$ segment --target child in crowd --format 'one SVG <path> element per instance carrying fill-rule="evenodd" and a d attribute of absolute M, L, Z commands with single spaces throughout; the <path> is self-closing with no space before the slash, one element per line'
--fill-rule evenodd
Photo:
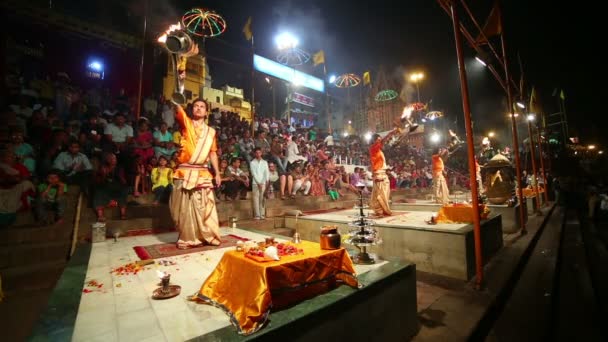
<path fill-rule="evenodd" d="M 174 152 L 171 157 L 171 160 L 169 166 L 174 170 L 176 169 L 179 164 L 179 162 L 178 158 L 179 152 Z"/>
<path fill-rule="evenodd" d="M 47 224 L 50 223 L 59 223 L 63 222 L 63 215 L 66 205 L 64 195 L 67 191 L 67 185 L 60 180 L 59 173 L 55 171 L 51 171 L 47 177 L 46 181 L 38 185 L 38 194 L 35 207 L 37 220 Z M 46 211 L 51 211 L 54 213 L 54 217 L 50 220 L 46 215 Z"/>
<path fill-rule="evenodd" d="M 170 195 L 172 191 L 172 182 L 173 170 L 168 167 L 168 159 L 164 156 L 160 156 L 158 159 L 158 166 L 152 169 L 151 173 L 152 189 L 154 196 L 154 204 L 157 205 L 160 203 L 167 203 Z"/>
<path fill-rule="evenodd" d="M 145 187 L 145 182 L 146 166 L 143 161 L 143 158 L 139 157 L 136 157 L 135 164 L 135 173 L 133 193 L 134 196 L 137 197 L 141 196 L 142 194 L 146 194 Z M 141 193 L 140 191 L 141 188 Z"/>

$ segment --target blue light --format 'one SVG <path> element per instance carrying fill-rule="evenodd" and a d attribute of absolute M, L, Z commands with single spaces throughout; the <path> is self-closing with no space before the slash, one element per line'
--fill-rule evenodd
<path fill-rule="evenodd" d="M 101 71 L 103 70 L 103 65 L 101 62 L 94 60 L 90 62 L 88 66 L 91 70 L 100 72 Z"/>
<path fill-rule="evenodd" d="M 336 78 L 336 77 L 335 75 L 331 75 L 329 79 L 329 83 L 333 83 L 332 84 L 335 82 Z"/>
<path fill-rule="evenodd" d="M 254 68 L 258 71 L 286 81 L 298 86 L 306 87 L 320 92 L 324 92 L 325 85 L 323 80 L 305 73 L 298 71 L 293 68 L 289 67 L 260 56 L 258 55 L 254 55 Z"/>

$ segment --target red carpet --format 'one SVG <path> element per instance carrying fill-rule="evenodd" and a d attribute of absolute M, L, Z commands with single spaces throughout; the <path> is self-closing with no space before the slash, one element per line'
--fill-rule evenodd
<path fill-rule="evenodd" d="M 166 243 L 143 246 L 137 246 L 133 247 L 136 253 L 141 260 L 155 259 L 200 252 L 221 248 L 236 246 L 237 241 L 246 241 L 249 239 L 230 234 L 231 235 L 225 235 L 221 237 L 222 242 L 220 246 L 205 245 L 198 247 L 187 249 L 178 249 L 175 243 Z"/>

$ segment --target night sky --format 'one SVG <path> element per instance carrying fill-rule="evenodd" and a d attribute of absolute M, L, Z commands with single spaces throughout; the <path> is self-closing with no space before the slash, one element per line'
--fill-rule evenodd
<path fill-rule="evenodd" d="M 432 109 L 444 111 L 450 127 L 456 120 L 462 133 L 462 108 L 453 30 L 450 18 L 434 0 L 383 1 L 280 1 L 276 0 L 224 1 L 163 1 L 151 1 L 150 32 L 159 31 L 189 8 L 202 6 L 216 10 L 226 18 L 228 28 L 219 41 L 212 39 L 206 41 L 206 50 L 209 56 L 229 60 L 232 64 L 209 60 L 215 87 L 226 83 L 245 88 L 248 95 L 250 84 L 248 45 L 241 31 L 248 16 L 252 16 L 256 53 L 274 59 L 277 53 L 274 38 L 278 32 L 289 31 L 300 38 L 300 47 L 311 53 L 324 49 L 329 74 L 358 73 L 371 70 L 373 82 L 380 65 L 394 81 L 399 81 L 410 72 L 421 69 L 427 76 L 420 86 L 421 97 L 425 101 L 432 99 Z M 599 50 L 604 39 L 600 39 L 600 9 L 569 2 L 560 4 L 554 1 L 504 0 L 503 5 L 508 54 L 513 79 L 519 83 L 520 71 L 517 55 L 521 56 L 527 94 L 534 84 L 546 115 L 557 111 L 558 97 L 552 95 L 556 89 L 564 89 L 571 136 L 579 135 L 582 143 L 608 143 L 607 134 L 602 135 L 600 122 L 604 114 L 600 100 L 603 96 L 601 80 L 606 70 Z M 475 51 L 465 44 L 466 59 L 472 111 L 476 134 L 507 127 L 505 94 L 488 70 L 482 68 L 474 61 Z M 68 7 L 98 21 L 126 25 L 136 33 L 140 26 L 139 13 L 143 0 L 127 2 L 92 2 L 54 1 L 58 7 Z M 271 111 L 271 95 L 260 74 L 256 81 L 256 100 L 261 102 L 261 111 Z M 469 5 L 482 26 L 492 4 L 491 0 L 467 0 Z M 309 65 L 300 70 L 322 77 L 322 68 Z M 120 24 L 115 8 L 121 6 L 129 10 Z M 277 99 L 284 94 L 278 88 Z M 411 85 L 405 93 L 412 95 Z"/>

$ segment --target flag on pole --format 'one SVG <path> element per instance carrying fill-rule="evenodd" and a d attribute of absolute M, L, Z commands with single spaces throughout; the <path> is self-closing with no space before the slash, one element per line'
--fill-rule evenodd
<path fill-rule="evenodd" d="M 501 14 L 498 1 L 495 1 L 494 4 L 482 29 L 483 35 L 480 33 L 476 40 L 476 44 L 482 45 L 489 43 L 486 38 L 491 38 L 498 35 L 502 34 L 502 29 Z"/>
<path fill-rule="evenodd" d="M 325 62 L 324 52 L 323 50 L 319 50 L 318 52 L 313 55 L 313 65 L 316 66 L 320 64 L 324 64 Z"/>
<path fill-rule="evenodd" d="M 244 26 L 242 31 L 247 41 L 248 40 L 252 40 L 253 36 L 252 27 L 251 29 L 252 21 L 252 17 L 250 16 L 247 20 Z"/>
<path fill-rule="evenodd" d="M 369 85 L 371 82 L 371 78 L 370 71 L 367 71 L 363 73 L 363 84 L 365 85 Z"/>
<path fill-rule="evenodd" d="M 565 94 L 563 90 L 563 88 L 560 92 L 560 98 L 563 100 L 565 100 Z"/>
<path fill-rule="evenodd" d="M 534 114 L 540 115 L 539 109 L 540 109 L 538 105 L 537 100 L 536 92 L 534 87 L 532 87 L 530 98 L 529 107 L 529 112 L 532 113 L 536 113 Z"/>

